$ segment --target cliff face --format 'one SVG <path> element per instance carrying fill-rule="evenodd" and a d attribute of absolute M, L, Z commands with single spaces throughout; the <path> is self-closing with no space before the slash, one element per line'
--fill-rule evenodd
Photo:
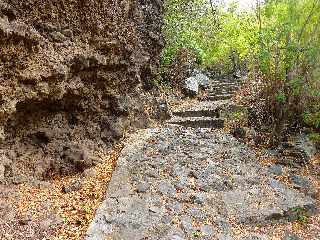
<path fill-rule="evenodd" d="M 99 155 L 116 139 L 121 137 L 122 133 L 129 124 L 146 124 L 140 119 L 147 119 L 145 108 L 145 97 L 143 91 L 156 71 L 163 42 L 160 31 L 162 20 L 162 0 L 37 0 L 0 0 L 0 117 L 1 157 L 0 168 L 4 170 L 0 175 L 1 180 L 23 181 L 29 177 L 43 178 L 58 174 L 68 174 L 79 171 L 99 161 Z"/>

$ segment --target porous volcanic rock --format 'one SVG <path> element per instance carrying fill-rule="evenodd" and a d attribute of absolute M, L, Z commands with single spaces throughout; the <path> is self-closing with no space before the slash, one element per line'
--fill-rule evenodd
<path fill-rule="evenodd" d="M 151 96 L 142 90 L 149 86 L 150 80 L 156 72 L 163 41 L 161 34 L 162 12 L 162 0 L 127 1 L 97 0 L 93 1 L 67 0 L 63 1 L 55 0 L 0 0 L 0 145 L 2 158 L 7 158 L 13 163 L 2 171 L 6 179 L 12 180 L 20 175 L 44 178 L 52 175 L 70 173 L 97 163 L 97 155 L 115 140 L 121 138 L 123 131 L 130 125 L 146 126 L 149 115 L 145 110 L 146 100 L 150 101 Z M 66 158 L 66 150 L 73 156 Z"/>

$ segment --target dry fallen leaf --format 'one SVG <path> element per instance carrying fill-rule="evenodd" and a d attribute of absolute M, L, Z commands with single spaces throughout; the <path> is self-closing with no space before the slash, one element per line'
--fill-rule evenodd
<path fill-rule="evenodd" d="M 63 193 L 62 188 L 73 181 L 82 177 L 80 174 L 66 177 L 59 177 L 50 181 L 51 186 L 47 188 L 41 188 L 24 184 L 19 186 L 19 190 L 22 197 L 16 204 L 18 212 L 23 216 L 31 212 L 33 219 L 41 218 L 43 214 L 42 207 L 44 202 L 48 203 L 47 206 L 52 209 L 47 210 L 58 214 L 62 218 L 63 223 L 52 236 L 48 236 L 46 239 L 58 240 L 63 239 L 74 240 L 78 240 L 83 238 L 89 224 L 93 218 L 96 210 L 102 201 L 106 190 L 106 185 L 110 180 L 119 155 L 123 147 L 123 144 L 118 144 L 108 155 L 102 156 L 103 162 L 94 167 L 97 174 L 94 176 L 87 177 L 82 179 L 82 187 L 80 190 L 67 193 Z"/>

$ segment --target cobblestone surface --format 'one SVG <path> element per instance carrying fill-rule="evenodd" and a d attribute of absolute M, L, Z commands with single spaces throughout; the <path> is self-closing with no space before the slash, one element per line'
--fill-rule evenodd
<path fill-rule="evenodd" d="M 273 178 L 268 169 L 258 163 L 254 152 L 231 136 L 219 130 L 209 129 L 195 129 L 173 126 L 164 128 L 142 130 L 130 138 L 118 161 L 118 165 L 109 184 L 105 200 L 98 210 L 95 218 L 87 232 L 86 240 L 119 239 L 232 239 L 231 223 L 248 224 L 261 224 L 280 221 L 294 220 L 296 208 L 312 214 L 316 207 L 312 198 L 308 197 L 297 191 L 289 188 Z M 249 239 L 268 239 L 267 236 L 254 237 Z"/>

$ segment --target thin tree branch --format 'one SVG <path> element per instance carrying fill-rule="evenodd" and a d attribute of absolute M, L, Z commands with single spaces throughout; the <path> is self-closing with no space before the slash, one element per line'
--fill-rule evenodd
<path fill-rule="evenodd" d="M 314 2 L 311 10 L 302 27 L 298 36 L 298 43 L 300 43 L 302 36 L 310 20 L 313 15 L 315 10 L 318 10 L 320 7 L 320 0 L 315 0 Z M 317 9 L 316 7 L 317 5 Z"/>

